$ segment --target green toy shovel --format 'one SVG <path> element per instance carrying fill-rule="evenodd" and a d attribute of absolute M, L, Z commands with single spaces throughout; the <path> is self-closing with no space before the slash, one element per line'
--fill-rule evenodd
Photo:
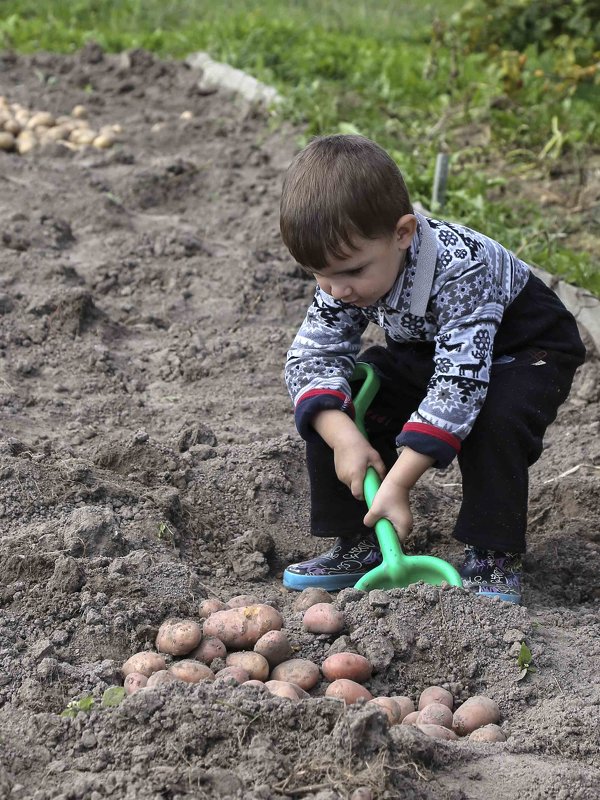
<path fill-rule="evenodd" d="M 361 590 L 403 588 L 419 581 L 435 585 L 445 582 L 453 586 L 462 586 L 461 577 L 452 565 L 442 559 L 431 556 L 407 556 L 403 551 L 396 533 L 390 521 L 382 517 L 375 525 L 375 531 L 383 559 L 382 564 L 371 570 L 356 583 L 355 588 Z M 379 378 L 371 365 L 363 362 L 356 362 L 352 380 L 364 380 L 354 401 L 355 413 L 355 423 L 363 435 L 368 439 L 364 423 L 365 413 L 378 391 L 380 384 Z M 364 494 L 369 509 L 381 482 L 379 476 L 373 467 L 369 467 L 366 472 L 364 483 Z"/>

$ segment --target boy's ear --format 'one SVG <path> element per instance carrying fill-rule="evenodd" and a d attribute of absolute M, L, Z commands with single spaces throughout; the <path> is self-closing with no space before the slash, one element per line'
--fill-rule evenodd
<path fill-rule="evenodd" d="M 406 214 L 399 218 L 398 222 L 396 223 L 395 234 L 398 244 L 401 249 L 406 249 L 409 247 L 417 227 L 417 220 L 414 214 Z"/>

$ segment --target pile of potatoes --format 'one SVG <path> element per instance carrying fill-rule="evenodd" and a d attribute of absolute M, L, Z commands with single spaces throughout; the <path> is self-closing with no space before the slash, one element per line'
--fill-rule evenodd
<path fill-rule="evenodd" d="M 283 627 L 285 622 L 279 611 L 249 595 L 239 595 L 224 603 L 216 599 L 202 601 L 199 611 L 202 624 L 192 619 L 168 619 L 160 626 L 156 640 L 156 652 L 144 651 L 131 656 L 122 666 L 126 694 L 174 681 L 193 683 L 204 681 L 230 685 L 254 685 L 294 702 L 307 698 L 323 677 L 329 682 L 324 695 L 351 705 L 360 700 L 378 706 L 386 716 L 390 725 L 414 725 L 425 734 L 439 739 L 454 740 L 464 735 L 475 741 L 498 742 L 506 739 L 498 724 L 500 713 L 497 704 L 488 697 L 472 696 L 454 711 L 454 697 L 444 687 L 430 686 L 420 694 L 417 709 L 409 696 L 374 697 L 364 685 L 372 676 L 372 665 L 364 656 L 351 652 L 340 652 L 325 658 L 320 667 L 308 659 L 294 658 L 294 649 Z M 343 613 L 332 606 L 330 596 L 317 590 L 301 594 L 295 604 L 295 609 L 303 611 L 303 626 L 308 632 L 334 634 L 344 629 Z"/>
<path fill-rule="evenodd" d="M 9 103 L 4 96 L 0 96 L 0 150 L 9 151 L 16 150 L 20 155 L 25 155 L 37 148 L 56 143 L 71 150 L 78 150 L 90 146 L 100 149 L 109 148 L 115 143 L 122 132 L 121 126 L 117 124 L 102 127 L 98 130 L 94 130 L 87 119 L 87 109 L 81 105 L 75 106 L 69 115 L 56 117 L 48 111 L 30 110 L 17 103 Z"/>

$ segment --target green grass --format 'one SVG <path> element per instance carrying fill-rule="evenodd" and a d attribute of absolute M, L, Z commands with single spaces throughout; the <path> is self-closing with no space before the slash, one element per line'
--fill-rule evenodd
<path fill-rule="evenodd" d="M 226 5 L 202 0 L 17 0 L 0 2 L 0 45 L 30 53 L 40 49 L 71 53 L 92 38 L 110 52 L 140 46 L 165 57 L 181 57 L 200 48 L 276 86 L 286 98 L 283 114 L 305 127 L 307 137 L 316 133 L 355 130 L 373 138 L 392 152 L 404 173 L 413 197 L 429 207 L 436 152 L 447 151 L 452 155 L 445 216 L 457 218 L 498 239 L 530 261 L 600 294 L 600 274 L 591 253 L 600 236 L 599 226 L 564 208 L 551 213 L 527 193 L 511 190 L 525 174 L 532 185 L 560 172 L 561 187 L 566 179 L 574 184 L 591 155 L 598 152 L 598 84 L 588 80 L 567 88 L 552 76 L 552 54 L 528 50 L 526 63 L 515 54 L 464 53 L 448 27 L 446 18 L 464 4 L 458 0 L 353 3 L 349 0 L 312 0 L 249 2 L 230 0 Z M 587 222 L 588 249 L 565 247 L 564 228 L 573 234 Z"/>

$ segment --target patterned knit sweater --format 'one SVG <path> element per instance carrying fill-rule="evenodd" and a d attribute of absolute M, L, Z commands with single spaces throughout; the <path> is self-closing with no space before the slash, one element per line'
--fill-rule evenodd
<path fill-rule="evenodd" d="M 494 338 L 506 308 L 522 290 L 530 275 L 529 266 L 494 240 L 463 226 L 427 218 L 437 243 L 437 257 L 432 288 L 424 317 L 410 313 L 410 302 L 424 217 L 418 215 L 417 231 L 407 253 L 405 267 L 388 293 L 374 305 L 362 308 L 335 299 L 317 287 L 313 301 L 288 353 L 285 374 L 287 386 L 294 403 L 296 424 L 301 435 L 308 439 L 316 435 L 310 423 L 316 412 L 326 409 L 340 409 L 354 415 L 349 381 L 361 344 L 361 337 L 370 321 L 378 325 L 396 342 L 435 342 L 435 370 L 423 400 L 397 437 L 396 443 L 434 457 L 436 466 L 447 466 L 459 451 L 461 443 L 470 432 L 484 401 L 489 381 Z"/>

